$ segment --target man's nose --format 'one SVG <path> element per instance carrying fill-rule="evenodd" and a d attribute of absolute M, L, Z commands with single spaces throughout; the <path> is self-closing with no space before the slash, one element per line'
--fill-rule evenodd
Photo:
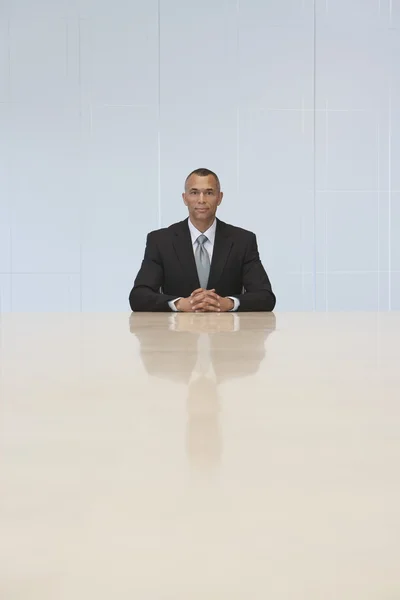
<path fill-rule="evenodd" d="M 205 196 L 203 192 L 200 192 L 199 196 L 199 200 L 202 204 L 203 203 L 205 202 Z"/>

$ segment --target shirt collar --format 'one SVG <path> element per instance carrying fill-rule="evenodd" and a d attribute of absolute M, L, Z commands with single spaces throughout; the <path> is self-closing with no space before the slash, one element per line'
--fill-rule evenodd
<path fill-rule="evenodd" d="M 213 223 L 208 230 L 203 233 L 208 239 L 211 244 L 214 245 L 216 230 L 217 222 L 215 218 Z M 203 234 L 192 224 L 189 217 L 188 222 L 192 243 L 194 245 L 198 237 Z"/>

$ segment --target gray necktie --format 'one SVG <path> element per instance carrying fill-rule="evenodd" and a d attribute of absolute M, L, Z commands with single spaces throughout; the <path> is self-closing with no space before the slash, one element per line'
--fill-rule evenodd
<path fill-rule="evenodd" d="M 195 253 L 195 259 L 199 280 L 201 288 L 207 289 L 207 287 L 210 271 L 210 260 L 209 255 L 207 251 L 204 247 L 204 243 L 209 239 L 204 235 L 200 235 L 197 239 L 197 247 Z"/>

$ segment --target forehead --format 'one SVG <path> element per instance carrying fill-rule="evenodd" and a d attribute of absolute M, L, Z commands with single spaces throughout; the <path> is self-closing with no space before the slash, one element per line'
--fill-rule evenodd
<path fill-rule="evenodd" d="M 217 184 L 215 178 L 211 175 L 206 176 L 192 175 L 188 180 L 186 185 L 186 189 L 196 188 L 199 189 L 210 189 L 217 190 Z"/>

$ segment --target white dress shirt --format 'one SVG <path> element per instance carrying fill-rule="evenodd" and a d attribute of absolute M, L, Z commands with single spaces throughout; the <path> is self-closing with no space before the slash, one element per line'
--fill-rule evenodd
<path fill-rule="evenodd" d="M 215 218 L 213 223 L 208 230 L 203 233 L 207 237 L 207 241 L 204 243 L 204 247 L 209 255 L 210 260 L 210 264 L 211 264 L 214 246 L 216 231 L 217 222 Z M 192 223 L 188 218 L 188 222 L 193 248 L 194 254 L 198 245 L 198 237 L 202 235 L 202 234 Z M 240 301 L 236 298 L 232 297 L 228 297 L 233 300 L 234 306 L 231 312 L 237 311 L 240 305 Z M 177 310 L 175 303 L 181 298 L 176 298 L 176 299 L 168 303 L 172 311 L 177 312 L 178 308 Z"/>

